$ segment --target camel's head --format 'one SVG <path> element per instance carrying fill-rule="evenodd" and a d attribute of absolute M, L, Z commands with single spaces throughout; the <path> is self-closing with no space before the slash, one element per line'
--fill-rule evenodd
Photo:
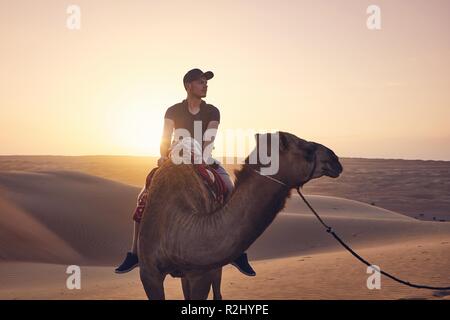
<path fill-rule="evenodd" d="M 265 173 L 261 170 L 265 174 L 275 177 L 292 187 L 300 186 L 313 179 L 325 176 L 336 178 L 342 173 L 343 169 L 336 154 L 330 149 L 318 143 L 307 141 L 287 132 L 280 131 L 275 133 L 259 134 L 255 135 L 257 147 L 255 151 L 261 149 L 261 144 L 266 142 L 267 146 L 263 151 L 270 150 L 266 153 L 271 161 L 278 161 L 278 169 L 275 164 L 276 172 L 271 173 L 268 169 Z M 258 162 L 263 163 L 258 155 Z M 260 151 L 259 155 L 265 153 Z M 260 169 L 264 169 L 263 165 Z M 267 158 L 265 162 L 267 165 Z"/>

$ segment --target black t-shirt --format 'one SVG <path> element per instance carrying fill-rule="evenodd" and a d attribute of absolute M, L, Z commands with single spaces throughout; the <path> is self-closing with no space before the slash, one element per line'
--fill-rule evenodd
<path fill-rule="evenodd" d="M 212 105 L 206 103 L 203 99 L 200 105 L 200 110 L 195 114 L 191 113 L 188 108 L 187 100 L 186 99 L 179 103 L 178 103 L 168 108 L 165 114 L 164 118 L 174 120 L 174 130 L 181 128 L 185 129 L 189 132 L 191 137 L 195 139 L 194 132 L 194 121 L 200 121 L 199 124 L 201 127 L 202 141 L 206 130 L 210 121 L 216 121 L 220 122 L 220 113 L 219 109 Z"/>

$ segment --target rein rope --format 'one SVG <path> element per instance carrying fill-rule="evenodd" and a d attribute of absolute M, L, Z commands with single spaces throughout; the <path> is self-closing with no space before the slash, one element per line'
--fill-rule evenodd
<path fill-rule="evenodd" d="M 314 161 L 313 167 L 306 181 L 296 188 L 297 192 L 306 204 L 326 230 L 326 232 L 331 234 L 342 246 L 361 262 L 384 275 L 385 276 L 397 282 L 407 286 L 420 289 L 441 290 L 450 290 L 450 286 L 444 287 L 440 287 L 416 284 L 403 280 L 384 271 L 374 268 L 372 264 L 363 258 L 357 253 L 338 236 L 332 228 L 324 222 L 320 216 L 309 203 L 303 195 L 300 190 L 301 187 L 312 178 L 313 175 L 316 168 L 316 161 Z M 258 170 L 252 169 L 258 174 L 282 185 L 289 188 L 287 184 L 279 180 L 272 177 L 261 174 Z"/>

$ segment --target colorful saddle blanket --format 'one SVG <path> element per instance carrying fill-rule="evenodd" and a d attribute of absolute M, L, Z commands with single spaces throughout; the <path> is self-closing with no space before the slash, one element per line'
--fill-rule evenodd
<path fill-rule="evenodd" d="M 196 172 L 202 179 L 207 188 L 215 200 L 221 205 L 223 205 L 228 195 L 228 190 L 222 178 L 218 172 L 214 169 L 215 165 L 199 164 L 194 164 L 194 168 Z M 149 192 L 149 188 L 152 181 L 154 175 L 158 169 L 158 167 L 153 168 L 147 176 L 145 185 L 138 196 L 137 201 L 137 205 L 133 214 L 133 218 L 136 222 L 140 222 L 142 218 L 145 208 L 147 201 Z"/>

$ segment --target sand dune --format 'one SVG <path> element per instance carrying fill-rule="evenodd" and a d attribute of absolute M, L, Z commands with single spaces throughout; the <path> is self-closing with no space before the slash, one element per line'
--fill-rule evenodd
<path fill-rule="evenodd" d="M 120 261 L 129 246 L 132 228 L 131 214 L 139 188 L 78 172 L 66 171 L 27 172 L 10 171 L 0 173 L 0 258 L 0 298 L 107 298 L 145 298 L 137 272 L 119 276 L 113 273 L 113 266 Z M 284 210 L 248 251 L 259 274 L 256 278 L 246 278 L 229 266 L 225 267 L 223 292 L 226 298 L 290 298 L 395 298 L 410 297 L 415 293 L 387 281 L 387 285 L 393 292 L 375 293 L 364 287 L 365 267 L 344 251 L 315 219 L 298 195 L 293 194 Z M 427 283 L 439 281 L 449 283 L 450 249 L 450 224 L 443 222 L 429 222 L 421 221 L 387 210 L 356 201 L 328 196 L 307 195 L 306 197 L 327 222 L 352 246 L 392 271 Z M 70 264 L 82 265 L 86 289 L 75 292 L 65 290 L 65 267 Z M 179 280 L 168 277 L 166 284 L 169 298 L 181 298 Z M 433 298 L 432 293 L 428 292 L 422 298 Z"/>
<path fill-rule="evenodd" d="M 27 215 L 52 232 L 74 250 L 82 256 L 82 260 L 64 259 L 68 263 L 80 262 L 84 264 L 105 265 L 117 262 L 129 246 L 128 242 L 132 232 L 131 215 L 138 189 L 123 184 L 77 172 L 61 171 L 35 173 L 19 172 L 0 173 L 0 184 L 6 199 L 20 209 Z M 62 259 L 66 254 L 63 250 L 54 252 Z M 9 212 L 2 210 L 0 216 L 6 218 L 10 216 Z M 19 260 L 30 260 L 25 257 L 17 257 L 11 256 L 10 259 Z M 2 242 L 1 246 L 8 246 L 9 242 Z M 49 262 L 46 260 L 37 260 L 37 262 Z M 0 225 L 2 229 L 7 227 Z"/>
<path fill-rule="evenodd" d="M 288 258 L 261 260 L 252 263 L 258 274 L 253 278 L 246 277 L 229 265 L 224 267 L 222 283 L 222 291 L 224 299 L 450 299 L 450 292 L 414 289 L 400 285 L 382 276 L 381 290 L 369 290 L 366 285 L 367 277 L 366 267 L 358 262 L 345 251 L 334 251 L 325 253 L 302 255 Z M 0 289 L 0 297 L 4 299 L 146 299 L 137 270 L 124 275 L 114 275 L 111 267 L 82 267 L 82 277 L 81 290 L 67 290 L 65 286 L 66 280 L 66 266 L 58 265 L 23 263 L 0 263 L 1 284 Z M 426 240 L 399 243 L 368 249 L 361 249 L 359 252 L 385 270 L 401 276 L 408 281 L 433 285 L 450 284 L 450 277 L 448 271 L 450 242 L 435 238 Z M 167 276 L 165 283 L 166 299 L 183 299 L 180 280 Z"/>
<path fill-rule="evenodd" d="M 370 204 L 374 203 L 378 206 L 422 220 L 450 220 L 450 187 L 450 161 L 436 161 L 392 159 L 372 159 L 339 157 L 345 170 L 337 180 L 325 177 L 311 181 L 304 186 L 305 194 L 323 195 L 351 199 Z M 0 171 L 39 171 L 74 170 L 140 187 L 144 183 L 146 174 L 156 165 L 157 157 L 119 156 L 47 156 L 0 156 Z M 234 170 L 240 167 L 236 161 L 226 161 L 221 158 L 227 171 L 232 175 Z"/>
<path fill-rule="evenodd" d="M 249 250 L 250 257 L 254 259 L 264 259 L 285 257 L 298 255 L 333 251 L 341 248 L 339 244 L 327 233 L 314 217 L 310 215 L 286 214 L 282 213 L 258 240 L 252 246 Z M 344 240 L 356 249 L 381 246 L 392 243 L 399 243 L 436 236 L 444 239 L 450 235 L 450 225 L 427 222 L 393 220 L 377 220 L 373 218 L 368 219 L 343 217 L 330 217 L 326 214 L 322 216 Z M 312 196 L 307 198 L 316 198 Z"/>
<path fill-rule="evenodd" d="M 26 261 L 40 261 L 56 263 L 57 262 L 63 263 L 71 260 L 80 261 L 82 256 L 63 240 L 31 216 L 13 205 L 4 199 L 0 199 L 0 260 L 9 261 L 19 260 Z"/>

